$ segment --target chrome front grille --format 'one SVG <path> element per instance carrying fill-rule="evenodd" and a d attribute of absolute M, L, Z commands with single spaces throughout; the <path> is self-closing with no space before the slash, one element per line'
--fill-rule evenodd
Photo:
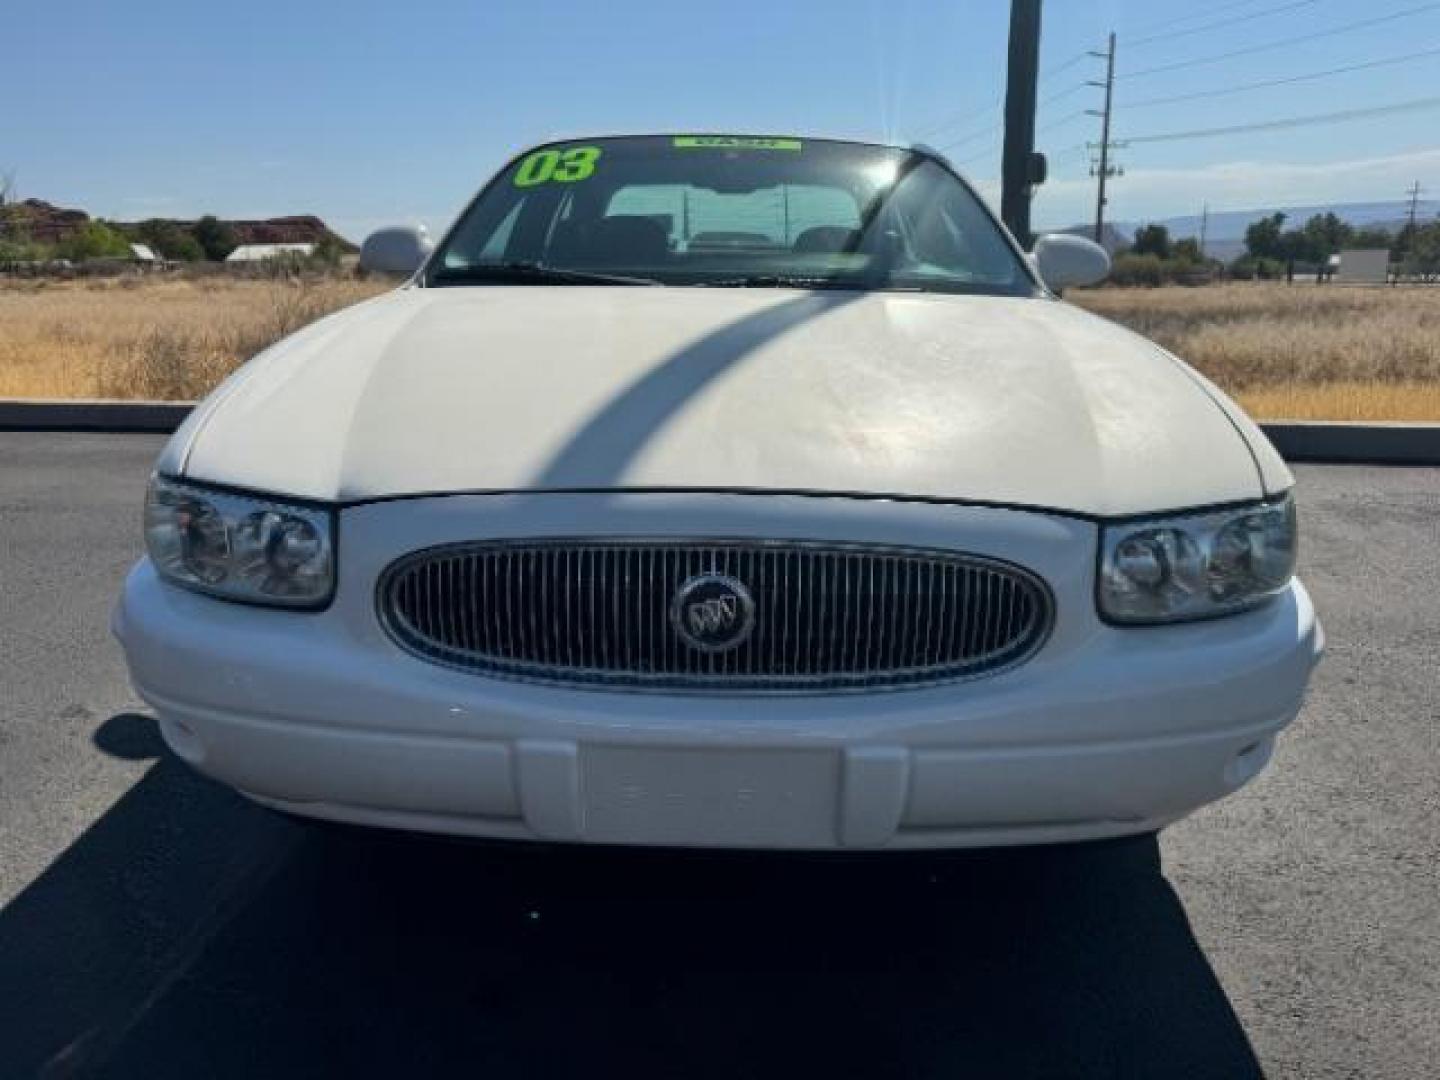
<path fill-rule="evenodd" d="M 1007 562 L 939 550 L 783 541 L 728 541 L 567 539 L 467 543 L 428 549 L 401 558 L 384 572 L 378 590 L 379 618 L 399 645 L 423 659 L 484 674 L 567 685 L 763 691 L 824 691 L 924 684 L 993 674 L 1028 659 L 1044 640 L 1052 620 L 1051 594 L 1035 576 Z M 713 575 L 725 579 L 686 611 L 687 585 Z M 717 627 L 735 639 L 718 647 L 686 639 Z M 730 603 L 737 582 L 750 605 Z M 748 614 L 752 621 L 742 629 L 734 623 Z"/>

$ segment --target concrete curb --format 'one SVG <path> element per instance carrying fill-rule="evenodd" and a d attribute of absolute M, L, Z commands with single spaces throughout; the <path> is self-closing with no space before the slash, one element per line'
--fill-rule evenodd
<path fill-rule="evenodd" d="M 1261 427 L 1284 458 L 1291 462 L 1374 464 L 1440 465 L 1440 423 L 1372 423 L 1305 421 L 1261 422 Z"/>
<path fill-rule="evenodd" d="M 1276 421 L 1260 425 L 1282 455 L 1290 462 L 1440 465 L 1440 423 L 1366 423 L 1303 421 Z M 193 408 L 194 402 L 83 400 L 0 400 L 0 431 L 52 431 L 142 433 L 172 433 Z"/>
<path fill-rule="evenodd" d="M 194 407 L 194 402 L 108 400 L 0 399 L 0 431 L 50 431 L 140 433 L 169 433 L 174 431 Z"/>

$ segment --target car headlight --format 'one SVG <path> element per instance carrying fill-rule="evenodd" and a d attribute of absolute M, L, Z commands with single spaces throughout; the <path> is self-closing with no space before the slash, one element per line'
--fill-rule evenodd
<path fill-rule="evenodd" d="M 1278 501 L 1210 512 L 1108 526 L 1103 530 L 1098 599 L 1101 616 L 1118 623 L 1160 623 L 1202 618 L 1249 609 L 1285 589 L 1294 574 L 1297 545 L 1296 517 L 1293 499 L 1288 495 Z"/>
<path fill-rule="evenodd" d="M 265 498 L 222 492 L 157 476 L 151 478 L 145 509 L 145 538 L 149 556 L 165 580 L 222 598 L 253 603 L 300 608 L 321 607 L 330 600 L 334 584 L 333 522 L 330 511 Z"/>

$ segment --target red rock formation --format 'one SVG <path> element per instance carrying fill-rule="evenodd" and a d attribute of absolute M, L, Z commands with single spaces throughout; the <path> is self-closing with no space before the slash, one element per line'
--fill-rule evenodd
<path fill-rule="evenodd" d="M 61 208 L 39 199 L 29 199 L 0 207 L 0 237 L 27 238 L 42 245 L 59 243 L 89 220 L 90 216 L 82 210 Z M 226 222 L 233 230 L 240 244 L 284 243 L 317 243 L 331 233 L 324 221 L 315 215 L 299 215 L 257 220 L 233 220 Z M 117 222 L 115 227 L 133 237 L 138 223 Z M 195 221 L 171 220 L 170 223 L 187 232 L 193 228 Z M 344 250 L 356 250 L 352 244 L 337 236 Z"/>

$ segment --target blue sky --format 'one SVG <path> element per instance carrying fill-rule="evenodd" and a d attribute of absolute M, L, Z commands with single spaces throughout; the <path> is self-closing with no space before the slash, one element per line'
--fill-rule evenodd
<path fill-rule="evenodd" d="M 316 212 L 351 237 L 384 223 L 422 221 L 439 230 L 512 150 L 555 134 L 684 129 L 858 135 L 945 144 L 974 135 L 950 153 L 989 192 L 998 169 L 999 121 L 1008 16 L 1008 0 L 605 0 L 479 0 L 448 2 L 132 0 L 128 3 L 10 0 L 5 22 L 7 106 L 0 114 L 0 171 L 15 171 L 20 193 L 122 219 L 214 213 L 234 217 Z M 1076 58 L 1113 30 L 1119 34 L 1116 139 L 1357 108 L 1440 95 L 1440 54 L 1335 77 L 1164 105 L 1140 102 L 1440 49 L 1440 4 L 1414 0 L 1047 0 L 1042 60 L 1041 148 L 1051 154 L 1053 178 L 1036 203 L 1037 222 L 1054 226 L 1089 219 L 1093 194 L 1081 143 L 1098 138 L 1098 120 L 1073 114 L 1099 104 L 1099 91 L 1077 85 L 1102 73 L 1100 61 Z M 1204 199 L 1215 209 L 1393 199 L 1414 179 L 1440 196 L 1439 108 L 1336 125 L 1135 146 L 1119 155 L 1127 174 L 1113 185 L 1112 217 L 1137 219 L 1195 212 Z M 1401 17 L 1277 49 L 1157 75 L 1134 74 L 1148 68 L 1291 39 L 1405 12 Z"/>

